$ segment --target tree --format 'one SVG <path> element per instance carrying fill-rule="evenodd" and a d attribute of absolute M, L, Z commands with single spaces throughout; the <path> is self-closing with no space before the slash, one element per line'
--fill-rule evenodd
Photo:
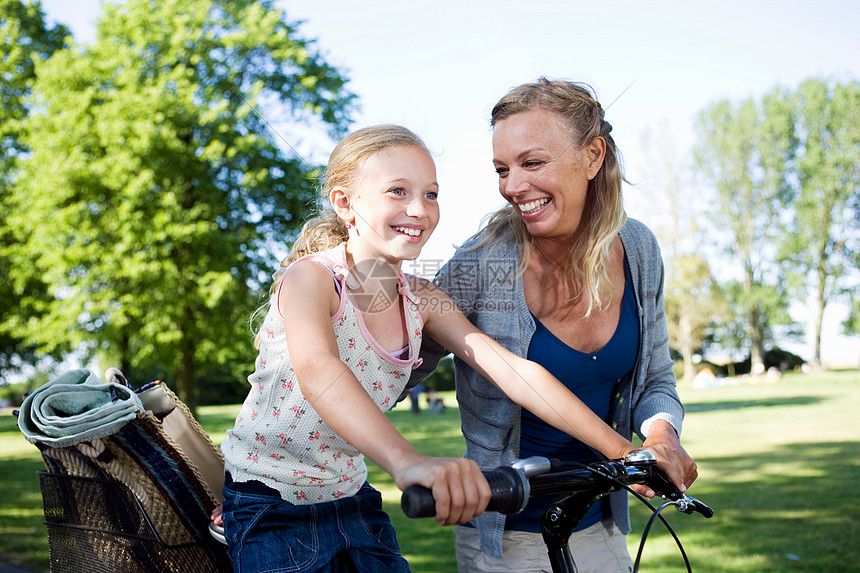
<path fill-rule="evenodd" d="M 780 216 L 791 199 L 790 186 L 786 176 L 794 148 L 792 122 L 788 97 L 782 90 L 776 89 L 764 97 L 760 105 L 750 98 L 737 105 L 725 100 L 716 103 L 700 113 L 698 124 L 699 141 L 695 148 L 695 156 L 702 173 L 717 191 L 718 207 L 710 215 L 716 227 L 726 231 L 726 253 L 740 268 L 742 285 L 736 301 L 744 313 L 753 371 L 764 368 L 764 347 L 773 323 L 788 323 L 786 292 L 779 268 L 774 264 L 781 220 Z"/>
<path fill-rule="evenodd" d="M 704 252 L 709 241 L 698 220 L 701 215 L 699 208 L 700 191 L 691 183 L 689 166 L 674 145 L 675 138 L 669 123 L 663 120 L 642 134 L 642 146 L 648 156 L 647 185 L 658 191 L 649 201 L 650 206 L 663 199 L 658 210 L 665 215 L 652 225 L 662 244 L 666 267 L 665 302 L 670 346 L 681 354 L 684 366 L 683 380 L 689 383 L 696 376 L 694 356 L 701 351 L 715 316 L 721 311 L 720 298 L 716 296 L 716 282 L 712 277 L 710 267 Z"/>
<path fill-rule="evenodd" d="M 790 228 L 783 241 L 781 258 L 789 262 L 799 278 L 802 291 L 811 286 L 814 292 L 814 346 L 813 367 L 821 368 L 821 342 L 823 315 L 827 304 L 841 294 L 851 292 L 852 253 L 860 237 L 858 214 L 855 206 L 860 170 L 860 82 L 840 84 L 812 78 L 799 86 L 792 100 L 794 110 L 797 153 L 795 173 L 796 197 L 793 203 L 794 216 L 790 220 Z"/>
<path fill-rule="evenodd" d="M 706 258 L 701 253 L 693 253 L 675 257 L 672 262 L 672 274 L 667 278 L 666 291 L 666 308 L 670 345 L 678 350 L 682 356 L 684 367 L 683 381 L 690 383 L 695 377 L 695 355 L 701 352 L 713 327 L 715 319 L 725 311 L 717 284 L 712 275 Z"/>
<path fill-rule="evenodd" d="M 15 182 L 18 160 L 29 152 L 22 139 L 23 122 L 29 113 L 28 97 L 36 77 L 35 64 L 46 59 L 63 46 L 68 30 L 63 26 L 48 27 L 39 2 L 26 3 L 19 0 L 0 0 L 0 105 L 0 375 L 0 379 L 5 380 L 21 365 L 35 360 L 35 348 L 16 334 L 17 328 L 24 316 L 31 315 L 35 309 L 20 304 L 25 292 L 29 298 L 44 296 L 46 284 L 37 276 L 30 276 L 23 280 L 14 280 L 11 272 L 13 259 L 8 252 L 9 247 L 21 241 L 21 236 L 7 221 L 10 205 L 11 189 Z"/>
<path fill-rule="evenodd" d="M 223 364 L 252 355 L 247 321 L 276 262 L 270 259 L 270 241 L 286 241 L 313 197 L 318 170 L 284 148 L 259 111 L 311 129 L 323 127 L 334 136 L 347 126 L 354 101 L 340 72 L 324 62 L 312 42 L 299 38 L 296 28 L 269 0 L 129 0 L 119 4 L 105 3 L 94 45 L 58 51 L 39 71 L 34 89 L 39 109 L 28 121 L 28 140 L 32 154 L 23 165 L 25 175 L 15 189 L 14 224 L 26 229 L 29 238 L 17 251 L 36 260 L 32 269 L 15 269 L 18 275 L 41 273 L 51 286 L 52 295 L 44 301 L 46 313 L 26 324 L 26 335 L 44 349 L 85 347 L 90 353 L 107 353 L 126 373 L 143 372 L 162 364 L 166 379 L 177 373 L 180 397 L 193 408 L 199 365 Z"/>

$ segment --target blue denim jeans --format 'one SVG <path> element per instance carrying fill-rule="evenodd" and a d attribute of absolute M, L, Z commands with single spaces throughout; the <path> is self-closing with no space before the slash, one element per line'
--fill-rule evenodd
<path fill-rule="evenodd" d="M 356 495 L 329 502 L 294 506 L 277 495 L 268 495 L 258 492 L 237 491 L 229 486 L 224 486 L 223 520 L 229 551 L 236 573 L 276 573 L 309 572 L 330 573 L 353 572 L 409 572 L 408 562 L 401 556 L 393 528 L 386 513 L 381 508 L 381 494 L 366 483 Z"/>

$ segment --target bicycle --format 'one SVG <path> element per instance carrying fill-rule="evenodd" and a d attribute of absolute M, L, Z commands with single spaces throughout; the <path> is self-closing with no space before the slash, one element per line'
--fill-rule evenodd
<path fill-rule="evenodd" d="M 528 458 L 485 472 L 492 494 L 486 511 L 497 511 L 504 514 L 514 514 L 524 509 L 531 495 L 561 495 L 545 510 L 540 519 L 540 529 L 548 552 L 553 573 L 574 573 L 573 561 L 568 548 L 569 537 L 593 503 L 611 492 L 626 489 L 651 509 L 653 513 L 644 531 L 634 566 L 634 573 L 638 570 L 644 544 L 655 518 L 660 518 L 677 543 L 689 573 L 692 568 L 677 536 L 660 513 L 671 504 L 681 513 L 691 514 L 697 512 L 708 518 L 713 516 L 714 510 L 695 498 L 683 494 L 658 471 L 655 457 L 648 450 L 637 450 L 627 455 L 624 459 L 599 462 L 584 466 L 541 457 Z M 421 486 L 410 486 L 402 493 L 401 504 L 403 512 L 410 518 L 431 517 L 435 515 L 435 502 L 430 490 Z M 642 496 L 634 492 L 629 485 L 646 484 L 667 501 L 656 509 Z M 564 469 L 572 466 L 578 469 Z"/>

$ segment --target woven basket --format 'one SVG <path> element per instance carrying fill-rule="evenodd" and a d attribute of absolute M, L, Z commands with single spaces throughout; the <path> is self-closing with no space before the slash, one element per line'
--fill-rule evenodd
<path fill-rule="evenodd" d="M 161 381 L 138 389 L 138 395 L 148 410 L 110 436 L 62 448 L 39 446 L 47 471 L 39 472 L 48 532 L 52 573 L 108 572 L 113 573 L 232 572 L 232 567 L 224 546 L 213 539 L 208 530 L 210 512 L 220 503 L 223 480 L 223 456 L 183 403 Z"/>

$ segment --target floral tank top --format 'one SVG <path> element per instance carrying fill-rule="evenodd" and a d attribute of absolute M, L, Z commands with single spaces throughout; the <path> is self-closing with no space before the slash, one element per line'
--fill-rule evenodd
<path fill-rule="evenodd" d="M 255 372 L 248 378 L 251 388 L 233 427 L 222 444 L 226 468 L 235 482 L 258 481 L 279 491 L 284 500 L 294 504 L 317 503 L 355 494 L 366 480 L 367 470 L 363 455 L 344 439 L 332 431 L 301 393 L 291 362 L 286 342 L 283 320 L 279 311 L 275 291 L 262 326 L 259 353 L 255 363 Z M 332 320 L 340 357 L 351 369 L 365 390 L 383 411 L 390 409 L 402 392 L 413 369 L 420 364 L 419 355 L 423 325 L 415 299 L 402 272 L 398 279 L 398 291 L 407 325 L 409 342 L 401 359 L 384 350 L 367 331 L 360 310 L 356 308 L 349 292 L 350 281 L 345 262 L 345 245 L 333 249 L 304 257 L 324 265 L 330 270 L 339 286 L 340 298 L 339 307 Z"/>

